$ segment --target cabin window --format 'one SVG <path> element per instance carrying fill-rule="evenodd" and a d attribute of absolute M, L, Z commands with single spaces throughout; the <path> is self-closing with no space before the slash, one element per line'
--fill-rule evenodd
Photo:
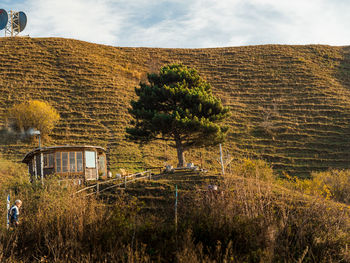
<path fill-rule="evenodd" d="M 96 152 L 92 151 L 85 151 L 85 158 L 86 164 L 86 168 L 96 168 Z"/>
<path fill-rule="evenodd" d="M 44 168 L 53 168 L 54 166 L 54 154 L 52 153 L 48 153 L 50 154 L 44 154 Z"/>
<path fill-rule="evenodd" d="M 77 169 L 77 172 L 82 172 L 83 170 L 83 165 L 82 152 L 76 152 L 76 159 L 77 167 L 76 165 Z"/>
<path fill-rule="evenodd" d="M 105 157 L 101 155 L 101 156 L 98 157 L 98 168 L 100 175 L 101 176 L 105 176 Z"/>
<path fill-rule="evenodd" d="M 61 171 L 61 166 L 62 168 L 61 163 L 61 154 L 60 152 L 56 152 L 56 172 L 60 173 Z"/>
<path fill-rule="evenodd" d="M 76 172 L 76 157 L 75 159 L 76 152 L 69 152 L 69 167 L 70 172 Z"/>
<path fill-rule="evenodd" d="M 62 172 L 68 172 L 68 152 L 62 152 Z"/>
<path fill-rule="evenodd" d="M 82 172 L 83 170 L 82 152 L 57 152 L 56 155 L 56 172 L 61 173 L 61 172 L 65 173 L 70 172 L 72 173 L 77 172 Z"/>

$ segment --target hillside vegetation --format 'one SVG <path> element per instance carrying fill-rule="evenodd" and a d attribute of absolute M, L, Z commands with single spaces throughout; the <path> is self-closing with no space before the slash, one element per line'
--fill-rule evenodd
<path fill-rule="evenodd" d="M 128 184 L 126 188 L 116 188 L 88 196 L 82 192 L 78 193 L 72 185 L 58 185 L 56 180 L 45 180 L 45 185 L 35 183 L 31 184 L 23 177 L 18 165 L 0 158 L 0 192 L 11 193 L 12 200 L 21 199 L 24 205 L 21 211 L 19 228 L 7 231 L 5 225 L 5 210 L 0 210 L 0 262 L 183 262 L 267 262 L 350 262 L 350 216 L 350 207 L 316 194 L 309 195 L 299 191 L 291 190 L 292 185 L 281 179 L 277 180 L 269 167 L 260 160 L 256 162 L 248 161 L 234 163 L 235 175 L 217 176 L 209 173 L 183 172 L 162 175 Z M 177 228 L 174 221 L 175 184 L 178 190 L 177 215 Z M 218 190 L 208 190 L 208 184 L 217 184 Z M 0 207 L 6 207 L 6 201 L 3 197 L 0 201 Z"/>
<path fill-rule="evenodd" d="M 0 38 L 0 126 L 6 126 L 5 113 L 12 105 L 27 99 L 38 99 L 47 101 L 60 112 L 61 118 L 47 145 L 77 144 L 96 144 L 107 148 L 111 169 L 122 167 L 136 169 L 150 165 L 162 165 L 167 162 L 175 162 L 175 151 L 165 144 L 156 143 L 141 147 L 125 140 L 125 129 L 130 119 L 127 109 L 130 99 L 134 98 L 134 87 L 146 79 L 146 73 L 158 71 L 161 65 L 171 62 L 179 62 L 197 69 L 204 78 L 212 84 L 214 93 L 231 109 L 232 114 L 228 121 L 230 128 L 228 139 L 224 146 L 225 152 L 236 157 L 257 157 L 269 161 L 276 170 L 306 177 L 312 171 L 326 170 L 330 167 L 341 169 L 350 167 L 350 129 L 349 125 L 350 109 L 350 48 L 314 45 L 304 46 L 273 45 L 204 49 L 123 48 L 93 44 L 75 40 L 52 38 Z M 2 156 L 18 162 L 37 143 L 21 140 L 3 131 L 0 141 Z M 209 167 L 216 167 L 217 149 L 190 151 L 186 160 Z"/>

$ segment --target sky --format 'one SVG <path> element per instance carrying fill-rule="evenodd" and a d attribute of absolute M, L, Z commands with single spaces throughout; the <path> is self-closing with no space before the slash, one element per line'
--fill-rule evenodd
<path fill-rule="evenodd" d="M 0 9 L 26 12 L 28 18 L 27 27 L 21 34 L 33 37 L 60 37 L 77 39 L 95 43 L 126 47 L 201 48 L 270 44 L 309 44 L 350 45 L 350 29 L 350 0 L 172 0 L 34 0 L 0 0 Z M 2 29 L 0 36 L 5 35 Z"/>

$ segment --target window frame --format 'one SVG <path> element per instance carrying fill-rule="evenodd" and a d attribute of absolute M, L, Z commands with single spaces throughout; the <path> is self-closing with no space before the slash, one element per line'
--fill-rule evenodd
<path fill-rule="evenodd" d="M 55 154 L 52 152 L 48 153 L 44 153 L 44 168 L 55 168 Z M 51 166 L 50 164 L 50 160 L 53 160 L 52 161 Z M 53 159 L 50 159 L 50 155 L 52 158 Z M 45 162 L 46 159 L 46 164 Z"/>
<path fill-rule="evenodd" d="M 55 172 L 58 173 L 62 173 L 62 159 L 61 152 L 55 152 Z M 58 159 L 59 161 L 59 163 L 60 171 L 58 171 Z M 57 157 L 57 156 L 59 156 L 59 160 Z"/>
<path fill-rule="evenodd" d="M 68 173 L 70 172 L 69 167 L 69 152 L 61 152 L 61 159 L 62 173 Z M 66 162 L 64 166 L 63 163 L 64 165 L 63 155 L 67 155 L 65 157 L 65 162 Z"/>
<path fill-rule="evenodd" d="M 84 156 L 83 151 L 77 151 L 79 152 L 75 152 L 76 164 L 76 169 L 77 173 L 82 173 L 84 170 Z M 78 160 L 78 153 L 82 154 L 81 155 L 81 166 L 79 171 Z"/>
<path fill-rule="evenodd" d="M 55 172 L 59 174 L 80 174 L 84 172 L 83 165 L 84 167 L 83 158 L 83 151 L 59 151 L 55 152 Z M 62 158 L 65 153 L 67 154 L 67 166 L 66 164 L 67 171 L 64 171 L 63 162 L 63 158 Z M 81 167 L 81 171 L 78 171 L 78 162 L 77 157 L 78 153 L 80 153 L 82 158 L 81 159 L 81 163 L 82 163 Z M 71 154 L 74 154 L 74 171 L 71 170 Z M 59 163 L 60 171 L 57 171 L 58 164 L 57 161 L 59 160 Z M 59 159 L 56 157 L 59 156 Z"/>
<path fill-rule="evenodd" d="M 75 151 L 73 152 L 74 151 L 68 153 L 68 157 L 69 161 L 68 162 L 69 172 L 71 172 L 72 174 L 72 164 L 71 160 L 72 160 L 71 158 L 73 154 L 74 169 L 73 173 L 74 171 L 74 173 L 77 172 L 77 164 L 76 153 Z"/>
<path fill-rule="evenodd" d="M 86 150 L 85 151 L 85 168 L 90 169 L 96 169 L 97 167 L 96 160 L 97 156 L 97 152 L 96 151 Z M 88 167 L 87 158 L 87 153 L 93 153 L 94 155 L 94 165 L 93 167 L 89 166 Z"/>

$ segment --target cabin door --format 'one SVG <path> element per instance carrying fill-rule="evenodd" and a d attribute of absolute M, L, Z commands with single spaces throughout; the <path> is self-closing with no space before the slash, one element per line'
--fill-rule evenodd
<path fill-rule="evenodd" d="M 97 163 L 96 152 L 94 151 L 85 151 L 85 179 L 88 180 L 97 180 L 98 178 Z"/>

